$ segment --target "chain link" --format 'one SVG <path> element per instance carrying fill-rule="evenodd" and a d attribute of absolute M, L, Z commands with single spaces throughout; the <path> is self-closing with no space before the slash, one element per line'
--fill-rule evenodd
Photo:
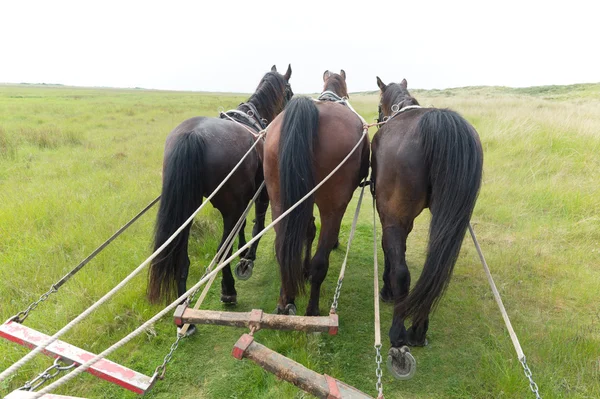
<path fill-rule="evenodd" d="M 523 367 L 525 376 L 526 376 L 529 381 L 530 388 L 532 392 L 536 395 L 536 399 L 541 399 L 541 397 L 539 393 L 537 384 L 534 381 L 532 377 L 532 373 L 527 364 L 526 359 L 524 356 L 520 361 Z"/>
<path fill-rule="evenodd" d="M 381 365 L 383 361 L 382 354 L 381 356 L 381 351 L 382 345 L 380 344 L 374 346 L 376 351 L 376 375 L 377 379 L 376 386 L 377 391 L 380 396 L 383 394 L 382 374 L 382 370 Z"/>
<path fill-rule="evenodd" d="M 161 380 L 164 379 L 167 364 L 170 362 L 174 354 L 177 349 L 182 338 L 185 336 L 177 333 L 177 337 L 174 343 L 172 344 L 168 353 L 164 358 L 163 363 L 156 368 L 152 380 L 157 378 Z"/>
<path fill-rule="evenodd" d="M 343 282 L 343 278 L 340 278 L 338 281 L 333 298 L 331 309 L 330 313 L 335 313 L 337 312 L 338 304 L 339 299 Z"/>
<path fill-rule="evenodd" d="M 20 388 L 17 390 L 30 391 L 34 391 L 47 382 L 52 379 L 58 376 L 61 372 L 69 370 L 73 368 L 77 363 L 72 363 L 66 366 L 61 366 L 60 363 L 62 361 L 61 358 L 56 358 L 52 366 L 49 367 L 32 380 L 27 382 Z M 55 371 L 52 373 L 53 369 Z"/>
<path fill-rule="evenodd" d="M 22 324 L 28 316 L 30 312 L 36 309 L 39 305 L 41 303 L 47 300 L 50 295 L 58 291 L 55 285 L 52 285 L 50 289 L 45 293 L 39 297 L 39 299 L 35 301 L 28 306 L 26 310 L 21 311 L 11 318 L 10 321 L 16 322 Z"/>

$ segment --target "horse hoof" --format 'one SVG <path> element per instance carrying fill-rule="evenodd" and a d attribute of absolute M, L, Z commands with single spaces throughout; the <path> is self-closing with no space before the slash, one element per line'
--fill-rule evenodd
<path fill-rule="evenodd" d="M 379 297 L 382 302 L 387 303 L 392 303 L 394 302 L 393 297 L 390 297 L 385 295 L 381 292 L 380 291 Z"/>
<path fill-rule="evenodd" d="M 296 315 L 297 310 L 295 305 L 293 304 L 287 304 L 284 310 L 284 314 L 289 315 L 291 316 Z"/>
<path fill-rule="evenodd" d="M 407 380 L 412 378 L 416 371 L 416 361 L 410 352 L 409 348 L 406 345 L 399 348 L 395 347 L 390 348 L 387 359 L 387 366 L 388 370 L 396 379 L 403 380 Z"/>
<path fill-rule="evenodd" d="M 243 257 L 236 266 L 234 270 L 235 275 L 238 280 L 245 281 L 249 279 L 252 275 L 254 264 L 252 260 L 244 258 Z"/>
<path fill-rule="evenodd" d="M 190 324 L 187 330 L 183 336 L 186 337 L 188 337 L 196 333 L 196 326 L 192 324 Z M 177 330 L 177 334 L 180 335 L 181 333 L 182 328 L 178 326 Z"/>
<path fill-rule="evenodd" d="M 227 295 L 221 294 L 221 299 L 220 297 L 221 303 L 223 303 L 225 305 L 236 305 L 237 303 L 237 295 Z"/>

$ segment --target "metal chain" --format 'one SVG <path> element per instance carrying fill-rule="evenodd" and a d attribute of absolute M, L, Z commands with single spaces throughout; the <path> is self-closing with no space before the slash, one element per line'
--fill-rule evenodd
<path fill-rule="evenodd" d="M 337 285 L 335 291 L 332 304 L 331 307 L 331 311 L 332 309 L 333 313 L 337 312 L 338 303 L 340 295 L 343 282 L 343 277 L 339 279 L 338 280 Z"/>
<path fill-rule="evenodd" d="M 365 179 L 361 185 L 361 189 L 354 215 L 348 239 L 345 256 L 340 272 L 332 303 L 330 310 L 330 314 L 335 314 L 337 311 L 338 304 L 345 273 L 346 266 L 350 250 L 350 247 L 354 237 L 356 229 L 363 196 L 364 192 L 365 183 L 367 179 Z"/>
<path fill-rule="evenodd" d="M 529 381 L 531 391 L 536 395 L 536 399 L 541 399 L 541 397 L 539 393 L 537 384 L 534 381 L 532 377 L 532 373 L 527 364 L 526 359 L 524 356 L 520 361 L 523 367 L 525 375 Z"/>
<path fill-rule="evenodd" d="M 56 358 L 52 366 L 49 367 L 32 380 L 25 383 L 23 387 L 17 389 L 19 390 L 30 391 L 34 391 L 48 381 L 55 378 L 57 376 L 62 372 L 72 369 L 77 363 L 72 363 L 66 366 L 61 366 L 60 363 L 62 361 L 61 358 Z M 54 370 L 57 370 L 52 373 L 50 373 Z"/>
<path fill-rule="evenodd" d="M 78 272 L 98 254 L 105 248 L 115 239 L 136 221 L 155 204 L 156 204 L 162 196 L 159 195 L 135 216 L 123 226 L 89 255 L 77 265 L 74 269 L 70 271 L 58 281 L 51 286 L 49 290 L 36 301 L 29 305 L 27 309 L 18 313 L 9 319 L 9 321 L 18 322 L 16 323 L 22 324 L 28 316 L 31 311 L 35 310 L 40 303 L 45 301 L 52 294 L 57 292 L 62 285 L 63 285 Z"/>
<path fill-rule="evenodd" d="M 536 399 L 540 399 L 541 397 L 539 393 L 537 384 L 533 381 L 531 372 L 526 362 L 526 358 L 516 334 L 513 328 L 507 313 L 488 266 L 471 224 L 469 223 L 468 228 L 483 267 L 486 274 L 493 294 L 503 318 L 519 360 L 523 367 L 525 375 L 529 381 L 531 391 L 536 395 Z"/>
<path fill-rule="evenodd" d="M 28 317 L 29 313 L 37 308 L 39 304 L 47 300 L 50 295 L 58 291 L 55 285 L 52 285 L 50 289 L 47 292 L 40 296 L 38 300 L 32 303 L 23 311 L 21 311 L 14 316 L 9 319 L 9 321 L 16 322 L 20 324 Z"/>
<path fill-rule="evenodd" d="M 376 378 L 377 376 L 376 388 L 379 396 L 382 397 L 383 393 L 382 374 L 382 370 L 381 365 L 383 361 L 382 354 L 381 356 L 381 351 L 382 345 L 380 344 L 374 346 L 376 351 Z"/>
<path fill-rule="evenodd" d="M 204 279 L 212 270 L 214 265 L 218 257 L 218 263 L 223 262 L 233 245 L 236 237 L 238 234 L 249 212 L 265 185 L 265 183 L 263 182 L 248 205 L 244 212 L 218 251 L 210 265 L 205 270 L 200 280 Z M 165 357 L 163 363 L 157 367 L 152 378 L 153 380 L 157 378 L 162 380 L 166 372 L 167 363 L 169 363 L 174 353 L 177 349 L 182 338 L 186 337 L 185 333 L 179 332 L 175 341 L 171 346 L 169 353 Z M 196 295 L 200 292 L 201 288 L 200 286 L 195 290 L 186 298 L 185 302 L 187 306 L 194 302 Z"/>
<path fill-rule="evenodd" d="M 152 380 L 154 380 L 157 378 L 161 380 L 164 379 L 167 364 L 170 362 L 174 354 L 178 347 L 180 342 L 184 335 L 178 334 L 177 333 L 177 337 L 174 343 L 172 344 L 168 353 L 164 358 L 163 363 L 156 368 Z"/>

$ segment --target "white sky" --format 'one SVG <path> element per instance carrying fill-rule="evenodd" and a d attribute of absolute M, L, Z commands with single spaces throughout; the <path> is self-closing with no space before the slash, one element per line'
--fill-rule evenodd
<path fill-rule="evenodd" d="M 0 82 L 58 83 L 83 86 L 137 87 L 161 89 L 252 92 L 263 74 L 275 63 L 281 72 L 291 63 L 293 71 L 291 82 L 294 93 L 319 92 L 322 87 L 322 75 L 325 70 L 346 71 L 350 91 L 377 90 L 375 77 L 380 76 L 385 83 L 407 79 L 411 88 L 442 88 L 475 85 L 524 86 L 589 82 L 600 82 L 600 4 L 597 0 L 545 1 L 466 1 L 462 0 L 328 1 L 288 0 L 270 1 L 126 1 L 0 0 Z"/>

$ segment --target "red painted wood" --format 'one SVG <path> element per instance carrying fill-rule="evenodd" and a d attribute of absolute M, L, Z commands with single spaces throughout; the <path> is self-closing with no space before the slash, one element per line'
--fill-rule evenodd
<path fill-rule="evenodd" d="M 147 376 L 105 359 L 99 361 L 89 368 L 87 372 L 107 381 L 114 383 L 124 388 L 139 394 L 145 393 L 151 386 L 151 378 Z M 11 341 L 30 348 L 35 348 L 51 337 L 18 323 L 13 322 L 9 322 L 4 324 L 0 325 L 0 336 Z M 96 355 L 62 341 L 57 340 L 46 348 L 43 352 L 47 355 L 56 358 L 60 357 L 80 365 L 94 358 Z"/>
<path fill-rule="evenodd" d="M 233 348 L 232 353 L 233 357 L 234 357 L 239 360 L 242 360 L 245 352 L 254 339 L 254 337 L 248 334 L 243 334 L 240 338 L 236 343 Z"/>
<path fill-rule="evenodd" d="M 337 383 L 336 379 L 326 374 L 324 374 L 325 379 L 326 379 L 329 390 L 329 393 L 327 399 L 342 399 Z"/>

